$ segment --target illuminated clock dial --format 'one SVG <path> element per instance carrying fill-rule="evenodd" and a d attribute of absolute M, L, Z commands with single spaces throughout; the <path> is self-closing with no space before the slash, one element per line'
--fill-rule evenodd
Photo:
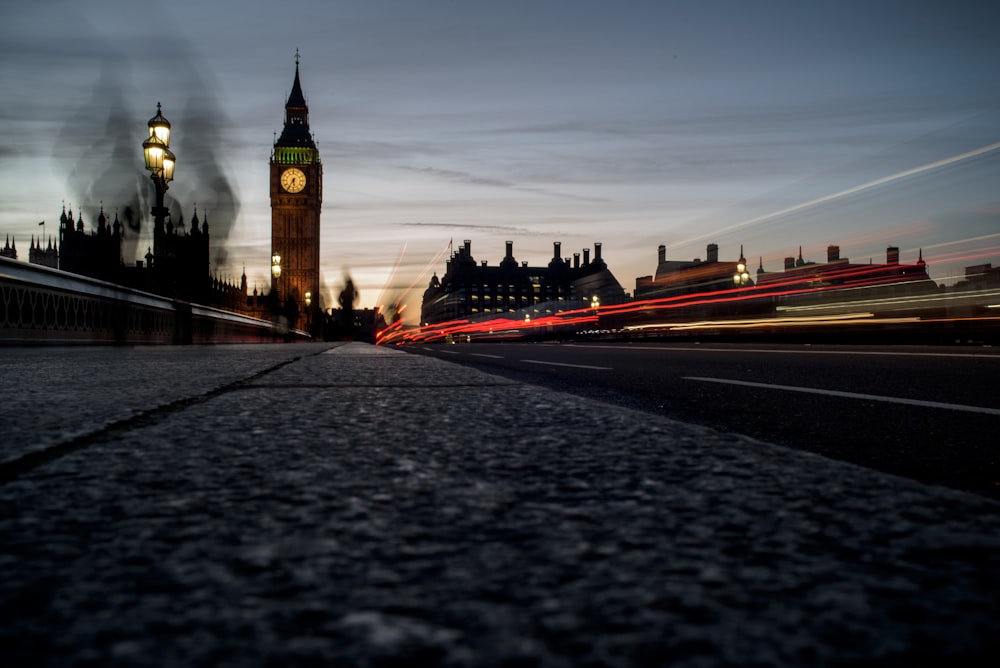
<path fill-rule="evenodd" d="M 304 173 L 300 170 L 296 168 L 288 168 L 282 174 L 280 180 L 281 186 L 288 192 L 293 193 L 297 193 L 303 190 L 306 184 L 306 178 Z"/>

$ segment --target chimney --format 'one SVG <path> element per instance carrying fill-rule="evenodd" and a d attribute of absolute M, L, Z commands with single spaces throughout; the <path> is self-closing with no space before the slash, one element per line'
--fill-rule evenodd
<path fill-rule="evenodd" d="M 554 244 L 553 259 L 558 260 L 561 258 L 561 242 L 556 241 Z"/>
<path fill-rule="evenodd" d="M 590 248 L 583 248 L 583 266 L 588 266 L 590 263 Z"/>
<path fill-rule="evenodd" d="M 795 257 L 790 256 L 784 258 L 784 269 L 786 270 L 795 269 Z"/>
<path fill-rule="evenodd" d="M 663 264 L 666 260 L 666 246 L 661 244 L 658 248 L 658 263 Z"/>
<path fill-rule="evenodd" d="M 827 261 L 830 263 L 836 262 L 840 260 L 840 250 L 839 246 L 835 245 L 830 245 L 827 249 Z"/>
<path fill-rule="evenodd" d="M 596 262 L 601 261 L 601 252 L 602 242 L 594 242 L 594 261 Z"/>
<path fill-rule="evenodd" d="M 512 252 L 513 241 L 506 241 L 506 252 L 505 259 L 513 259 Z"/>
<path fill-rule="evenodd" d="M 886 252 L 887 264 L 891 265 L 895 265 L 899 264 L 899 248 L 894 246 L 888 246 Z"/>
<path fill-rule="evenodd" d="M 573 254 L 573 268 L 577 270 L 580 266 L 580 254 L 581 253 L 577 252 Z"/>
<path fill-rule="evenodd" d="M 707 251 L 706 249 L 707 257 L 706 262 L 718 262 L 718 245 L 714 243 L 707 244 Z"/>
<path fill-rule="evenodd" d="M 466 256 L 471 256 L 471 240 L 464 240 L 464 251 Z"/>

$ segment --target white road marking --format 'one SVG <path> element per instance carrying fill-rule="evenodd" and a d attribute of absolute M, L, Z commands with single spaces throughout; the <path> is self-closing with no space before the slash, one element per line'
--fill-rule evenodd
<path fill-rule="evenodd" d="M 434 352 L 438 352 L 444 354 L 458 355 L 462 353 L 457 351 L 445 350 L 438 350 Z"/>
<path fill-rule="evenodd" d="M 503 359 L 503 356 L 497 355 L 488 354 L 474 353 L 469 353 L 470 356 L 481 357 L 485 358 L 498 359 Z"/>
<path fill-rule="evenodd" d="M 1000 416 L 1000 409 L 912 399 L 813 388 L 770 384 L 719 378 L 697 377 L 682 377 L 683 379 L 690 380 L 768 389 L 774 389 L 813 394 L 912 405 L 917 406 L 969 412 Z"/>
<path fill-rule="evenodd" d="M 572 364 L 555 362 L 538 360 L 531 360 L 525 359 L 520 361 L 524 363 L 547 365 L 565 367 L 586 369 L 595 370 L 614 370 L 610 367 L 594 366 L 586 365 Z"/>
<path fill-rule="evenodd" d="M 731 348 L 717 348 L 697 346 L 687 347 L 645 346 L 621 346 L 574 344 L 563 344 L 569 347 L 639 351 L 692 352 L 751 353 L 771 354 L 806 355 L 846 355 L 869 356 L 928 357 L 959 358 L 970 358 L 996 360 L 1000 360 L 1000 355 L 995 354 L 918 352 L 886 351 L 821 350 L 803 349 L 753 349 Z"/>

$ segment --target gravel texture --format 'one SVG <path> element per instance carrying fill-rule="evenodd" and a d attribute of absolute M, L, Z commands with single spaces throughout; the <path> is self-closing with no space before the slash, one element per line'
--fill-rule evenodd
<path fill-rule="evenodd" d="M 698 666 L 991 665 L 1000 652 L 1000 505 L 988 500 L 877 473 L 803 453 L 517 383 L 431 358 L 349 343 L 318 355 L 319 347 L 277 347 L 251 362 L 221 347 L 205 353 L 204 369 L 216 369 L 216 379 L 177 389 L 169 406 L 117 422 L 101 420 L 75 450 L 19 473 L 0 486 L 0 651 L 6 665 L 156 666 L 614 666 L 659 665 Z M 231 357 L 224 373 L 211 359 L 215 353 Z M 167 382 L 167 375 L 145 367 L 140 374 Z"/>

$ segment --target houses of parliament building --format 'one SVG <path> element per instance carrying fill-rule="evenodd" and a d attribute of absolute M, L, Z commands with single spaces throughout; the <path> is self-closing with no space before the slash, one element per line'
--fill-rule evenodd
<path fill-rule="evenodd" d="M 102 206 L 95 222 L 85 221 L 81 209 L 74 220 L 73 208 L 61 210 L 57 239 L 32 236 L 29 248 L 29 262 L 185 301 L 212 306 L 265 319 L 279 312 L 289 318 L 291 326 L 305 327 L 312 320 L 310 311 L 322 313 L 319 265 L 322 162 L 309 126 L 307 105 L 300 81 L 298 52 L 291 91 L 286 100 L 283 129 L 273 146 L 270 159 L 271 259 L 272 283 L 267 293 L 249 288 L 245 269 L 238 284 L 212 276 L 210 264 L 210 231 L 207 212 L 199 218 L 197 209 L 187 225 L 167 219 L 164 226 L 158 222 L 144 258 L 126 263 L 121 254 L 126 227 L 119 221 L 117 211 L 110 221 Z M 17 259 L 17 244 L 8 237 L 0 252 L 0 256 Z M 169 125 L 159 112 L 150 122 L 151 134 L 154 121 Z"/>

